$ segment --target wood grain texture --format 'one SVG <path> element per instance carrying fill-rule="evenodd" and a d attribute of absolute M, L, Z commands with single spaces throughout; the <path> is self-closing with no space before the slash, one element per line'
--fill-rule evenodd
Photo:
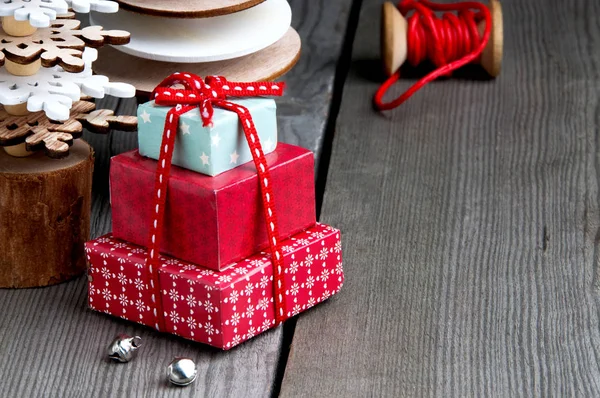
<path fill-rule="evenodd" d="M 373 112 L 370 101 L 379 81 L 378 38 L 373 29 L 379 19 L 381 1 L 364 0 L 354 48 L 353 62 L 340 110 L 321 220 L 342 229 L 346 283 L 340 294 L 328 303 L 300 316 L 282 388 L 282 397 L 368 397 L 436 396 L 441 397 L 600 396 L 599 280 L 598 275 L 599 198 L 598 113 L 600 74 L 600 26 L 597 21 L 600 3 L 590 0 L 575 0 L 567 7 L 559 0 L 503 1 L 505 20 L 505 55 L 502 75 L 494 81 L 480 81 L 459 77 L 438 81 L 426 87 L 398 109 L 383 115 Z M 396 93 L 408 86 L 406 80 Z"/>
<path fill-rule="evenodd" d="M 177 71 L 194 73 L 200 76 L 219 75 L 227 77 L 231 81 L 268 81 L 276 79 L 289 71 L 297 62 L 300 56 L 301 46 L 300 38 L 294 29 L 290 28 L 284 36 L 274 44 L 260 51 L 240 58 L 206 63 L 178 63 L 154 61 L 136 57 L 119 51 L 110 47 L 105 47 L 99 51 L 99 59 L 94 64 L 94 72 L 107 76 L 112 80 L 131 84 L 137 88 L 139 95 L 148 95 L 164 78 Z M 120 65 L 130 65 L 125 69 Z M 141 75 L 139 70 L 145 70 Z"/>
<path fill-rule="evenodd" d="M 122 8 L 144 14 L 181 18 L 203 18 L 219 16 L 241 11 L 261 3 L 265 0 L 171 0 L 167 2 L 163 0 L 117 0 L 120 4 Z"/>
<path fill-rule="evenodd" d="M 11 361 L 0 361 L 0 390 L 3 396 L 122 397 L 268 397 L 273 391 L 281 350 L 282 328 L 274 329 L 226 353 L 167 335 L 160 335 L 149 329 L 86 310 L 86 284 L 83 278 L 56 287 L 31 290 L 0 290 L 0 354 Z M 336 1 L 322 0 L 292 0 L 291 4 L 294 14 L 293 26 L 299 31 L 306 53 L 286 77 L 289 87 L 285 97 L 278 104 L 280 140 L 299 144 L 320 153 L 326 120 L 328 116 L 334 76 L 348 17 L 351 0 Z M 115 131 L 106 135 L 84 133 L 83 138 L 93 146 L 96 152 L 92 217 L 92 236 L 98 236 L 111 230 L 108 184 L 109 160 L 111 156 L 134 148 L 138 145 L 135 133 Z M 135 361 L 125 365 L 109 363 L 104 358 L 104 347 L 116 334 L 122 332 L 141 335 L 145 342 Z M 199 366 L 199 379 L 189 388 L 173 388 L 164 383 L 164 370 L 173 357 L 178 355 L 186 355 L 195 359 Z M 97 102 L 97 108 L 116 109 L 116 115 L 134 114 L 135 100 L 105 99 Z"/>

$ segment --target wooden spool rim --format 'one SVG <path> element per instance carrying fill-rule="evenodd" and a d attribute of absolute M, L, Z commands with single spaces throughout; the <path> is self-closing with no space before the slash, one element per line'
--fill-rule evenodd
<path fill-rule="evenodd" d="M 132 56 L 157 61 L 181 63 L 199 63 L 219 61 L 237 58 L 259 51 L 275 43 L 285 35 L 291 24 L 292 12 L 287 0 L 268 0 L 252 8 L 232 14 L 210 18 L 192 19 L 177 19 L 140 14 L 124 10 L 116 14 L 107 14 L 93 13 L 89 15 L 90 24 L 103 26 L 107 31 L 127 26 L 131 36 L 131 42 L 115 48 Z"/>
<path fill-rule="evenodd" d="M 189 1 L 139 0 L 116 0 L 122 8 L 131 11 L 142 14 L 175 18 L 206 18 L 230 14 L 244 10 L 259 4 L 266 0 L 217 0 L 212 2 L 213 4 L 219 2 L 228 4 L 210 7 L 205 4 L 212 1 L 201 0 Z"/>
<path fill-rule="evenodd" d="M 299 34 L 291 27 L 283 38 L 274 44 L 258 52 L 236 59 L 206 63 L 192 64 L 187 64 L 152 61 L 131 56 L 110 47 L 105 47 L 100 50 L 100 55 L 94 65 L 94 72 L 107 76 L 112 80 L 131 84 L 136 87 L 138 96 L 143 97 L 148 96 L 162 79 L 174 72 L 190 72 L 201 76 L 222 75 L 232 81 L 268 81 L 276 79 L 288 72 L 299 60 L 301 49 L 301 42 Z M 138 73 L 138 67 L 143 68 L 144 75 Z M 123 68 L 119 65 L 129 65 L 129 68 Z"/>
<path fill-rule="evenodd" d="M 390 2 L 385 2 L 382 8 L 381 43 L 382 60 L 385 72 L 389 77 L 396 72 L 406 60 L 407 46 L 407 19 L 401 14 L 396 5 Z M 492 21 L 492 26 L 490 38 L 483 52 L 480 63 L 485 70 L 493 77 L 498 76 L 500 72 L 503 53 L 503 21 L 501 3 L 497 0 L 490 0 L 489 5 Z M 481 31 L 486 23 L 482 22 L 479 27 Z"/>

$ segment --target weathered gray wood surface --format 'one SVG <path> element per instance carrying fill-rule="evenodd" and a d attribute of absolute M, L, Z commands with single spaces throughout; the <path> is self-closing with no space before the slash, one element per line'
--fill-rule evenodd
<path fill-rule="evenodd" d="M 353 64 L 341 104 L 321 219 L 342 229 L 347 283 L 338 297 L 300 317 L 282 387 L 282 397 L 367 397 L 436 396 L 441 397 L 600 396 L 600 360 L 598 257 L 599 209 L 598 103 L 600 88 L 600 46 L 599 1 L 579 0 L 567 4 L 559 0 L 502 1 L 505 14 L 505 60 L 501 76 L 493 82 L 453 79 L 432 83 L 399 109 L 382 116 L 373 112 L 370 100 L 376 87 L 371 68 L 375 68 L 380 0 L 364 0 L 353 53 Z"/>
<path fill-rule="evenodd" d="M 281 328 L 269 332 L 227 353 L 165 335 L 160 335 L 149 329 L 86 310 L 86 286 L 84 278 L 54 287 L 31 290 L 0 290 L 0 397 L 93 397 L 123 396 L 166 397 L 174 396 L 247 397 L 268 397 L 275 390 L 283 337 Z M 344 36 L 351 0 L 336 1 L 320 0 L 303 1 L 293 0 L 294 26 L 302 36 L 304 52 L 300 62 L 285 78 L 289 88 L 285 98 L 279 102 L 280 140 L 304 146 L 320 154 L 331 97 L 334 75 Z M 110 156 L 135 148 L 136 140 L 134 133 L 115 132 L 108 136 L 84 136 L 94 146 L 97 156 L 95 177 L 92 228 L 93 236 L 101 235 L 111 230 L 108 190 L 108 168 Z M 106 362 L 103 349 L 117 332 L 141 335 L 145 343 L 136 360 L 125 366 Z M 164 371 L 174 356 L 188 356 L 195 359 L 199 366 L 199 378 L 193 386 L 183 389 L 166 386 Z M 133 114 L 135 101 L 113 100 L 101 101 L 122 114 Z"/>

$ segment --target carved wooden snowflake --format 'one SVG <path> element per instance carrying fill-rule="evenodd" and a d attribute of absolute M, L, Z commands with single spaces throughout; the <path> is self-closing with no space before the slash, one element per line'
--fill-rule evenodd
<path fill-rule="evenodd" d="M 70 8 L 79 13 L 87 13 L 91 10 L 104 13 L 113 13 L 118 11 L 118 3 L 106 0 L 4 0 L 0 2 L 0 16 L 12 16 L 19 21 L 24 21 L 28 20 L 32 26 L 39 28 L 45 28 L 50 26 L 51 21 L 55 20 L 58 16 L 62 16 L 67 13 Z"/>
<path fill-rule="evenodd" d="M 82 55 L 86 66 L 82 73 L 68 73 L 59 67 L 51 68 L 42 68 L 35 76 L 15 76 L 10 74 L 4 69 L 0 69 L 0 105 L 14 105 L 27 103 L 27 108 L 30 112 L 45 111 L 47 116 L 53 120 L 67 120 L 69 116 L 69 110 L 73 102 L 78 100 L 83 96 L 89 96 L 95 98 L 103 98 L 106 94 L 122 98 L 132 98 L 135 94 L 135 88 L 131 85 L 123 83 L 112 83 L 106 76 L 92 74 L 92 64 L 97 58 L 98 54 L 97 50 L 87 48 Z"/>
<path fill-rule="evenodd" d="M 59 65 L 68 72 L 83 72 L 85 65 L 81 57 L 86 46 L 96 48 L 108 44 L 125 44 L 129 42 L 131 36 L 128 32 L 120 30 L 111 30 L 105 31 L 99 26 L 90 26 L 79 30 L 80 22 L 74 19 L 58 19 L 48 28 L 38 29 L 32 36 L 20 37 L 11 36 L 1 31 L 0 36 L 0 65 L 3 65 L 6 58 L 16 63 L 25 65 L 41 59 L 42 66 L 47 67 Z"/>
<path fill-rule="evenodd" d="M 11 146 L 25 142 L 27 150 L 32 151 L 44 149 L 49 157 L 60 158 L 68 155 L 69 148 L 72 144 L 74 139 L 80 138 L 84 127 L 95 133 L 105 133 L 112 129 L 117 129 L 127 131 L 135 131 L 137 127 L 137 118 L 133 116 L 115 116 L 113 111 L 105 109 L 95 110 L 95 103 L 80 100 L 74 104 L 71 112 L 71 116 L 68 120 L 61 122 L 52 121 L 42 112 L 32 113 L 25 116 L 11 116 L 4 109 L 0 108 L 0 146 Z"/>

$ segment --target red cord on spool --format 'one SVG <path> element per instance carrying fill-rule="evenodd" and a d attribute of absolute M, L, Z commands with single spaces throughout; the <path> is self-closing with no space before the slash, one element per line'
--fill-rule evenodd
<path fill-rule="evenodd" d="M 455 70 L 469 63 L 479 62 L 492 77 L 499 75 L 502 56 L 503 35 L 501 6 L 497 0 L 490 0 L 490 8 L 478 2 L 467 2 L 447 4 L 438 4 L 425 0 L 401 0 L 397 7 L 388 2 L 383 5 L 382 36 L 382 52 L 385 70 L 389 77 L 380 87 L 374 97 L 374 104 L 380 110 L 389 110 L 399 106 L 425 85 L 441 76 L 449 75 Z M 426 60 L 430 60 L 437 68 L 421 79 L 400 96 L 392 101 L 384 103 L 383 98 L 387 91 L 400 77 L 400 66 L 407 60 L 414 67 Z M 435 11 L 445 12 L 441 17 L 436 16 Z"/>

